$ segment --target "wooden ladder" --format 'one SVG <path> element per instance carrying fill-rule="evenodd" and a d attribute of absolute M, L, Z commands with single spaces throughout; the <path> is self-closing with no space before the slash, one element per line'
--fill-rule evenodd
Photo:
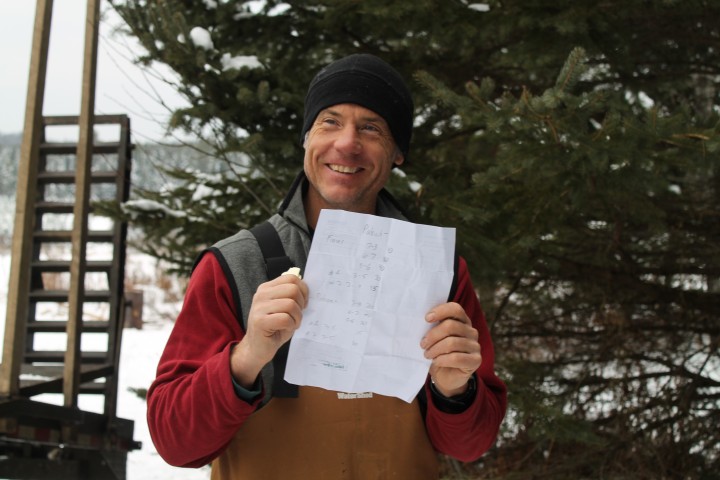
<path fill-rule="evenodd" d="M 53 127 L 78 125 L 78 116 L 43 116 L 40 136 L 34 198 L 24 215 L 33 217 L 33 228 L 26 231 L 22 240 L 23 245 L 31 245 L 30 260 L 19 264 L 25 271 L 11 271 L 11 283 L 17 280 L 16 296 L 7 300 L 16 303 L 11 310 L 24 318 L 7 318 L 6 334 L 0 383 L 0 396 L 28 399 L 41 394 L 63 394 L 65 407 L 77 408 L 78 394 L 104 395 L 104 416 L 111 421 L 116 418 L 119 355 L 124 316 L 124 274 L 127 223 L 92 215 L 92 200 L 126 201 L 129 196 L 131 161 L 130 119 L 124 115 L 99 115 L 94 117 L 94 124 L 120 129 L 117 142 L 93 142 L 88 189 L 76 186 L 77 173 L 74 169 L 78 145 L 74 143 L 51 143 L 46 140 L 46 129 Z M 87 234 L 77 235 L 75 213 L 83 203 L 88 206 L 81 224 Z M 78 319 L 73 322 L 73 311 Z M 89 198 L 77 198 L 89 194 Z"/>

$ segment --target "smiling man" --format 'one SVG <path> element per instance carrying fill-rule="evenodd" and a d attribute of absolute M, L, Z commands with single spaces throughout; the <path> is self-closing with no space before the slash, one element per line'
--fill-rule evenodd
<path fill-rule="evenodd" d="M 207 250 L 200 258 L 190 280 L 182 309 L 158 366 L 157 377 L 148 393 L 148 424 L 158 452 L 172 465 L 198 467 L 212 462 L 212 479 L 438 479 L 438 451 L 463 461 L 477 460 L 493 443 L 506 410 L 506 387 L 494 372 L 494 352 L 487 325 L 463 259 L 458 257 L 453 289 L 446 303 L 437 306 L 420 319 L 433 325 L 419 345 L 432 362 L 426 384 L 412 403 L 371 393 L 354 394 L 286 384 L 281 380 L 287 343 L 301 323 L 309 289 L 299 276 L 283 275 L 269 279 L 261 246 L 252 232 L 244 230 Z M 320 209 L 340 209 L 406 220 L 404 215 L 384 187 L 393 168 L 402 164 L 408 155 L 414 114 L 412 98 L 401 76 L 388 64 L 373 55 L 361 54 L 341 58 L 320 71 L 312 81 L 306 97 L 302 139 L 305 150 L 304 167 L 277 213 L 268 220 L 293 265 L 304 268 Z"/>
<path fill-rule="evenodd" d="M 393 166 L 403 164 L 404 156 L 396 146 L 387 123 L 382 117 L 363 107 L 352 104 L 340 104 L 321 110 L 306 137 L 304 168 L 310 186 L 304 202 L 309 224 L 314 229 L 321 208 L 340 209 L 362 213 L 374 214 L 377 197 L 387 181 Z"/>

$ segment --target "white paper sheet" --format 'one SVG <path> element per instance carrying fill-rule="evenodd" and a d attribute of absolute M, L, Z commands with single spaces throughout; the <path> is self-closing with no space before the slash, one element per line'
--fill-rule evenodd
<path fill-rule="evenodd" d="M 291 341 L 285 376 L 286 381 L 299 385 L 308 385 L 349 393 L 373 392 L 411 402 L 424 383 L 430 366 L 419 343 L 431 326 L 424 319 L 426 313 L 433 307 L 446 301 L 453 277 L 455 229 L 421 225 L 387 218 L 336 210 L 322 210 L 303 276 L 309 287 L 309 302 L 304 312 L 301 326 L 295 333 Z"/>

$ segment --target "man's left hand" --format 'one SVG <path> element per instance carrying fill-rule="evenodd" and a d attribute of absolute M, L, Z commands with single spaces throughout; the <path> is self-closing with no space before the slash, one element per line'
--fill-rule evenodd
<path fill-rule="evenodd" d="M 437 390 L 445 396 L 450 397 L 462 394 L 466 391 L 469 379 L 482 363 L 481 348 L 478 339 L 478 332 L 472 325 L 471 321 L 462 307 L 459 303 L 450 302 L 434 307 L 426 316 L 426 321 L 435 324 L 421 341 L 421 346 L 425 351 L 425 357 L 431 359 L 430 374 Z"/>

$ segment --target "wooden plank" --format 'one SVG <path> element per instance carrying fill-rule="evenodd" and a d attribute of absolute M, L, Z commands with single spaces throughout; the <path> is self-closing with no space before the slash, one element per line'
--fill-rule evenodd
<path fill-rule="evenodd" d="M 76 154 L 78 148 L 78 144 L 72 143 L 42 143 L 39 148 L 41 153 L 45 154 L 66 155 L 72 155 Z M 114 143 L 99 143 L 93 146 L 93 152 L 96 154 L 109 154 L 117 152 L 118 145 Z"/>
<path fill-rule="evenodd" d="M 26 399 L 18 398 L 14 398 L 6 401 L 0 400 L 0 417 L 13 417 L 19 415 L 25 417 L 50 421 L 68 421 L 76 423 L 83 423 L 86 419 L 89 413 L 74 409 L 69 409 L 62 407 L 41 402 L 37 402 Z"/>
<path fill-rule="evenodd" d="M 79 116 L 69 116 L 65 115 L 55 116 L 52 115 L 43 117 L 45 125 L 53 126 L 72 125 L 78 125 L 79 121 Z M 94 123 L 97 125 L 100 124 L 108 124 L 121 123 L 126 116 L 123 114 L 107 114 L 105 115 L 95 115 Z"/>
<path fill-rule="evenodd" d="M 109 331 L 108 346 L 111 362 L 120 368 L 120 352 L 122 341 L 123 329 L 125 325 L 126 298 L 124 294 L 124 279 L 125 273 L 127 222 L 120 222 L 115 224 L 115 231 L 113 265 L 112 274 L 110 275 L 111 309 L 109 320 L 111 325 Z M 129 199 L 132 162 L 132 147 L 130 125 L 130 119 L 125 115 L 120 122 L 120 146 L 117 158 L 116 200 L 123 203 Z M 109 387 L 105 399 L 104 411 L 111 419 L 116 417 L 117 403 L 118 375 L 108 379 Z"/>
<path fill-rule="evenodd" d="M 35 209 L 39 214 L 46 213 L 66 214 L 74 212 L 74 203 L 62 202 L 53 202 L 43 201 L 37 203 Z"/>
<path fill-rule="evenodd" d="M 30 427 L 18 430 L 17 438 L 21 440 L 27 439 L 30 445 L 37 441 L 35 434 L 35 428 L 48 428 L 56 430 L 62 425 L 70 423 L 75 425 L 83 433 L 91 435 L 103 435 L 96 438 L 101 441 L 103 449 L 115 451 L 124 451 L 137 449 L 141 447 L 140 443 L 133 440 L 134 421 L 130 420 L 115 418 L 110 429 L 108 424 L 106 415 L 87 411 L 83 411 L 31 400 L 23 398 L 0 399 L 0 423 L 7 418 L 20 418 L 20 424 Z M 85 449 L 87 445 L 80 445 L 76 443 L 64 443 L 70 449 L 80 447 Z M 42 475 L 32 478 L 47 478 L 47 470 Z M 29 460 L 37 462 L 38 458 Z"/>
<path fill-rule="evenodd" d="M 66 355 L 66 351 L 36 351 L 26 352 L 25 359 L 27 363 L 41 362 L 46 363 L 54 363 L 63 364 Z M 86 351 L 75 357 L 77 358 L 86 364 L 99 364 L 107 362 L 107 352 L 90 352 Z M 80 362 L 78 362 L 77 370 L 78 376 L 78 381 L 80 380 L 79 376 L 81 369 Z M 64 371 L 67 370 L 67 365 L 64 363 Z"/>
<path fill-rule="evenodd" d="M 93 134 L 99 24 L 99 12 L 100 0 L 88 0 L 87 4 L 82 91 L 79 125 L 79 139 L 77 151 L 76 176 L 76 192 L 71 264 L 70 269 L 70 288 L 67 333 L 67 347 L 64 358 L 65 364 L 63 394 L 65 407 L 76 408 L 80 384 L 81 342 L 85 270 L 85 263 L 87 240 L 91 173 L 93 149 Z"/>
<path fill-rule="evenodd" d="M 63 290 L 31 290 L 28 295 L 31 302 L 70 302 L 72 293 L 71 291 Z M 108 290 L 85 290 L 80 301 L 105 302 L 109 300 L 111 295 Z"/>
<path fill-rule="evenodd" d="M 25 343 L 25 323 L 28 313 L 27 293 L 30 286 L 30 264 L 32 257 L 32 249 L 31 234 L 34 229 L 34 216 L 33 207 L 37 192 L 36 177 L 38 169 L 39 147 L 42 131 L 42 117 L 53 0 L 37 0 L 26 104 L 23 135 L 18 170 L 15 219 L 12 248 L 2 363 L 0 367 L 0 396 L 15 396 L 19 391 L 19 375 Z"/>
<path fill-rule="evenodd" d="M 38 172 L 38 182 L 42 184 L 75 184 L 75 171 L 69 171 L 47 172 Z M 91 182 L 95 184 L 108 183 L 116 183 L 117 172 L 113 171 L 98 171 L 91 174 Z"/>
<path fill-rule="evenodd" d="M 39 378 L 22 380 L 20 390 L 21 394 L 28 397 L 44 393 L 62 393 L 63 381 L 63 367 L 59 366 L 55 367 L 41 366 L 37 366 L 26 364 L 23 367 L 23 374 L 37 376 L 46 378 Z M 105 393 L 106 389 L 106 384 L 102 383 L 87 383 L 98 379 L 105 378 L 114 374 L 116 370 L 115 366 L 108 364 L 102 364 L 98 365 L 85 365 L 81 368 L 80 379 L 82 384 L 81 393 L 100 394 Z"/>
<path fill-rule="evenodd" d="M 37 333 L 64 333 L 66 328 L 67 323 L 65 321 L 45 320 L 38 321 L 32 321 L 28 323 L 28 332 Z M 109 322 L 98 320 L 84 320 L 82 327 L 84 333 L 108 333 Z"/>
<path fill-rule="evenodd" d="M 33 233 L 33 239 L 38 242 L 68 242 L 72 241 L 74 232 L 67 230 L 38 230 Z M 114 233 L 112 230 L 95 230 L 91 231 L 88 231 L 86 240 L 91 242 L 104 243 L 112 242 Z"/>
<path fill-rule="evenodd" d="M 70 266 L 70 261 L 56 260 L 37 260 L 32 262 L 32 268 L 37 271 L 42 272 L 49 272 L 56 273 L 69 272 Z M 89 272 L 109 272 L 112 266 L 112 260 L 108 260 L 106 261 L 90 261 L 86 262 L 86 270 Z"/>

